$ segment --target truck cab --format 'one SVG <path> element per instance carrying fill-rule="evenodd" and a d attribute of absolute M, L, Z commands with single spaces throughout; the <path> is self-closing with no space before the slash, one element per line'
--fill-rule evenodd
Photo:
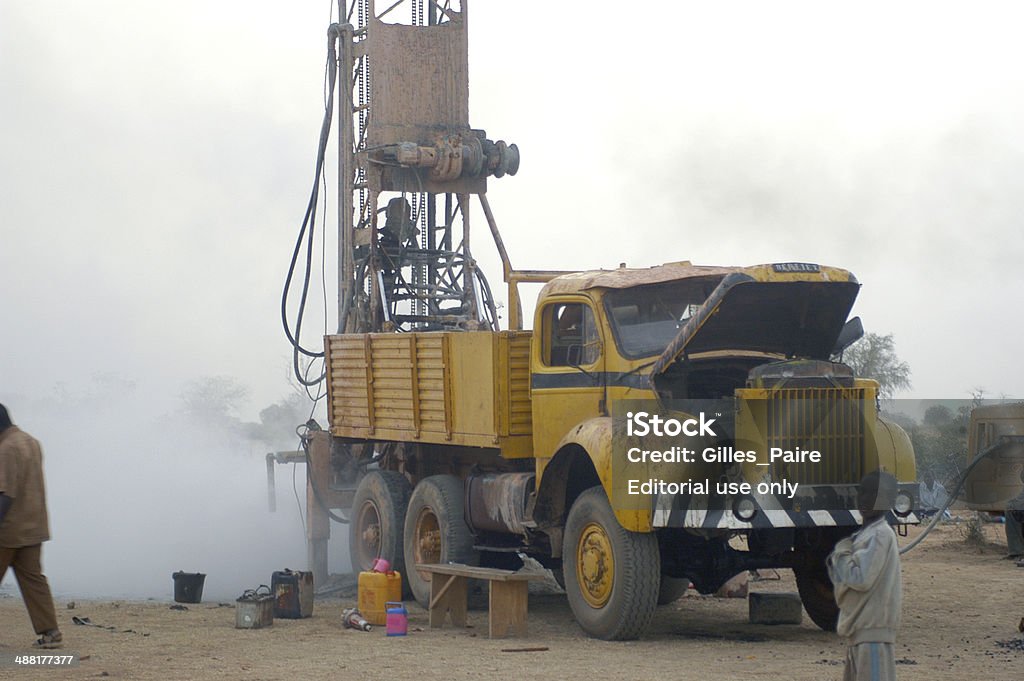
<path fill-rule="evenodd" d="M 807 445 L 831 436 L 829 456 L 849 463 L 832 483 L 854 484 L 867 471 L 882 467 L 903 480 L 914 480 L 914 459 L 904 432 L 877 416 L 877 382 L 853 376 L 848 366 L 830 360 L 851 342 L 842 335 L 860 284 L 848 271 L 804 263 L 787 263 L 741 268 L 695 266 L 684 261 L 641 270 L 624 268 L 557 277 L 544 287 L 538 299 L 531 350 L 531 400 L 533 407 L 533 449 L 542 486 L 545 466 L 567 448 L 578 446 L 588 451 L 601 480 L 609 487 L 612 465 L 609 445 L 613 406 L 619 402 L 650 400 L 668 410 L 685 401 L 740 400 L 758 412 L 785 398 L 790 406 L 821 407 L 821 399 L 841 407 L 853 400 L 865 430 L 843 434 L 844 442 L 835 432 L 795 433 L 788 443 L 779 432 L 770 434 L 778 444 Z M 633 530 L 651 529 L 650 519 L 622 516 Z M 746 412 L 747 419 L 765 416 Z"/>
<path fill-rule="evenodd" d="M 836 539 L 854 530 L 860 520 L 855 505 L 857 484 L 866 472 L 883 468 L 902 482 L 899 509 L 891 515 L 892 522 L 913 522 L 915 466 L 909 439 L 899 427 L 879 417 L 877 382 L 859 377 L 834 357 L 858 337 L 846 323 L 860 284 L 845 270 L 804 263 L 784 263 L 743 268 L 705 267 L 682 262 L 646 269 L 621 269 L 560 276 L 545 285 L 538 300 L 531 350 L 531 397 L 538 488 L 527 515 L 534 528 L 551 536 L 552 556 L 575 568 L 562 570 L 575 614 L 601 637 L 616 637 L 630 626 L 611 616 L 604 622 L 595 613 L 612 605 L 616 590 L 607 581 L 608 565 L 617 565 L 615 554 L 658 554 L 657 565 L 636 570 L 633 592 L 642 586 L 644 571 L 661 572 L 656 602 L 668 601 L 691 581 L 701 592 L 712 592 L 744 567 L 794 567 L 809 614 L 822 626 L 834 628 L 836 612 L 823 562 Z M 644 467 L 627 464 L 621 421 L 631 407 L 687 419 L 708 408 L 727 414 L 731 426 L 717 437 L 662 438 L 661 445 L 677 444 L 693 452 L 714 451 L 714 457 Z M 629 477 L 668 483 L 702 480 L 750 486 L 750 494 L 626 494 Z M 752 493 L 758 484 L 784 481 L 795 488 L 792 498 Z M 748 539 L 747 551 L 732 550 L 728 539 L 740 535 Z M 636 546 L 618 545 L 617 527 L 627 530 Z M 719 454 L 746 451 L 751 460 L 737 462 Z M 590 517 L 574 520 L 576 505 L 582 500 Z M 786 460 L 768 461 L 769 452 L 792 452 Z M 614 517 L 617 528 L 605 527 L 598 517 Z"/>

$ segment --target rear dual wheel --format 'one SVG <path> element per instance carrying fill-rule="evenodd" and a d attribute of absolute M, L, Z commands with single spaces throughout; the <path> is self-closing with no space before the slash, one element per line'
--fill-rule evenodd
<path fill-rule="evenodd" d="M 357 573 L 370 570 L 377 558 L 388 560 L 392 569 L 403 575 L 403 592 L 408 590 L 403 544 L 403 528 L 412 487 L 405 477 L 396 471 L 376 470 L 368 473 L 359 484 L 353 503 L 349 533 L 349 548 L 353 571 Z"/>
<path fill-rule="evenodd" d="M 415 564 L 458 563 L 472 565 L 479 564 L 479 552 L 474 549 L 474 538 L 465 520 L 464 507 L 464 482 L 453 475 L 436 475 L 424 479 L 417 485 L 410 498 L 405 519 L 404 542 L 404 552 L 409 568 L 409 586 L 417 601 L 426 608 L 430 602 L 431 574 L 415 570 Z"/>
<path fill-rule="evenodd" d="M 360 483 L 353 502 L 349 540 L 350 553 L 353 569 L 356 573 L 370 570 L 378 557 L 388 560 L 392 569 L 402 573 L 404 594 L 412 594 L 424 607 L 429 603 L 431 575 L 414 570 L 415 564 L 446 563 L 451 562 L 474 565 L 479 563 L 479 554 L 474 548 L 473 536 L 466 523 L 463 509 L 464 485 L 459 478 L 449 475 L 432 476 L 421 481 L 413 491 L 405 476 L 393 471 L 377 470 L 367 474 Z"/>

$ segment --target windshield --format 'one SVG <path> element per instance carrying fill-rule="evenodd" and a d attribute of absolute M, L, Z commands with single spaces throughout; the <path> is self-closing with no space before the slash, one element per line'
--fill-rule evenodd
<path fill-rule="evenodd" d="M 624 289 L 609 290 L 605 297 L 605 305 L 619 351 L 625 357 L 636 358 L 660 354 L 678 333 L 680 326 L 696 312 L 722 279 L 722 274 Z"/>

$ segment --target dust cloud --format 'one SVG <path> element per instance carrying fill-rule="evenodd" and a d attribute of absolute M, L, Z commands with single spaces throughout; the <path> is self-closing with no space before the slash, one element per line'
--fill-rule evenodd
<path fill-rule="evenodd" d="M 41 400 L 0 394 L 15 423 L 39 439 L 43 448 L 52 540 L 44 545 L 43 566 L 57 598 L 93 598 L 170 599 L 173 594 L 173 571 L 206 573 L 203 601 L 235 599 L 245 589 L 269 583 L 274 570 L 307 569 L 304 533 L 305 465 L 278 465 L 275 472 L 277 512 L 268 511 L 265 455 L 271 448 L 224 424 L 200 422 L 171 399 L 164 404 L 150 397 L 153 387 L 121 380 L 94 380 L 85 388 L 56 387 L 53 395 Z M 333 529 L 331 571 L 348 571 L 348 558 L 337 550 L 347 544 L 344 529 Z M 13 574 L 7 573 L 2 590 L 16 590 Z M 281 435 L 293 450 L 299 443 L 286 432 Z"/>
<path fill-rule="evenodd" d="M 305 566 L 301 515 L 291 498 L 289 469 L 278 467 L 278 514 L 266 512 L 264 447 L 179 416 L 180 373 L 244 375 L 263 404 L 284 389 L 272 368 L 285 351 L 275 306 L 307 195 L 320 116 L 329 3 L 202 3 L 195 0 L 160 4 L 105 0 L 98 3 L 0 3 L 0 77 L 5 87 L 1 191 L 0 287 L 7 292 L 0 364 L 0 399 L 45 448 L 54 541 L 44 549 L 45 567 L 59 593 L 165 597 L 175 570 L 207 572 L 206 594 L 226 597 L 267 580 L 274 569 Z M 967 397 L 976 386 L 995 394 L 1021 395 L 1024 367 L 1014 359 L 1024 324 L 1014 312 L 1024 279 L 1021 269 L 1024 159 L 1021 17 L 1017 3 L 986 3 L 975 11 L 923 2 L 862 4 L 855 13 L 826 3 L 656 3 L 623 24 L 613 3 L 550 2 L 542 22 L 497 3 L 474 3 L 471 21 L 471 121 L 524 150 L 518 176 L 489 184 L 488 194 L 514 265 L 523 269 L 647 266 L 673 259 L 727 265 L 797 260 L 848 267 L 864 285 L 855 311 L 873 333 L 894 333 L 898 351 L 914 370 L 913 397 Z M 87 374 L 113 370 L 152 379 L 128 389 L 89 391 Z M 474 255 L 499 295 L 501 266 L 484 229 L 474 237 Z M 89 41 L 68 40 L 61 26 L 72 26 Z M 67 394 L 46 392 L 59 380 L 70 381 Z M 344 545 L 344 530 L 335 526 L 334 551 Z"/>

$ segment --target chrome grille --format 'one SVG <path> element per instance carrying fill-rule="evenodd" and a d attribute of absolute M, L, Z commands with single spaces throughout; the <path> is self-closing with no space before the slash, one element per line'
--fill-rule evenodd
<path fill-rule="evenodd" d="M 772 391 L 767 400 L 765 416 L 766 447 L 787 450 L 818 450 L 822 455 L 820 463 L 796 463 L 772 462 L 771 469 L 772 479 L 785 479 L 806 484 L 838 484 L 859 482 L 863 476 L 863 466 L 865 443 L 865 390 L 860 388 L 786 388 Z"/>

